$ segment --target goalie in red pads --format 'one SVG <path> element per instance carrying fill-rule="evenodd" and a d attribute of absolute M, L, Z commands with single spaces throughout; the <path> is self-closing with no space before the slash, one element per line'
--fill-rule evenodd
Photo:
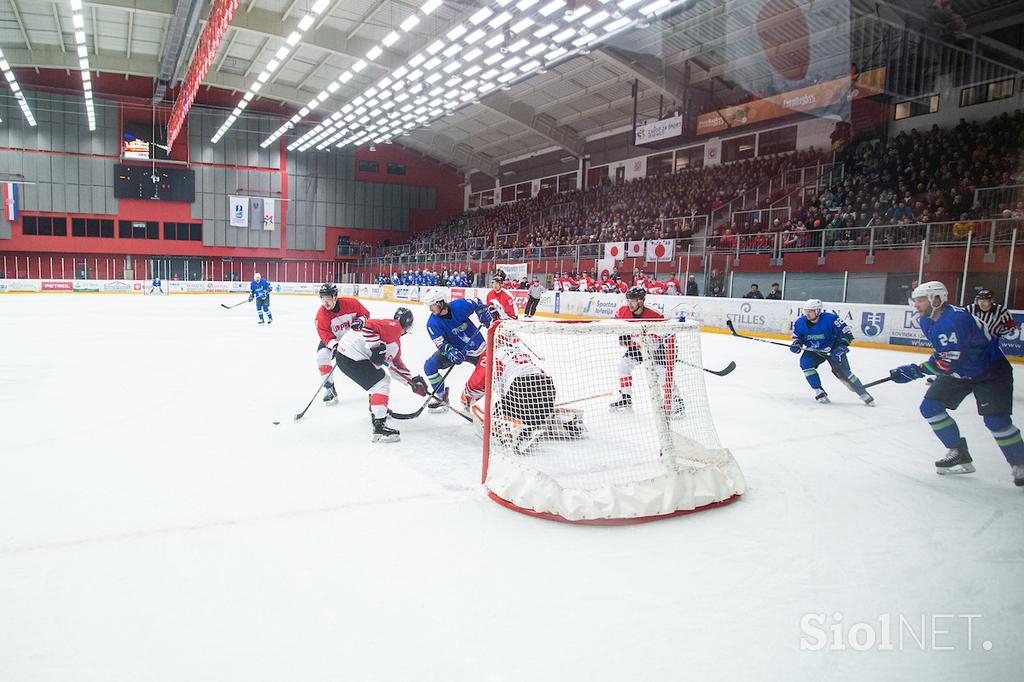
<path fill-rule="evenodd" d="M 413 377 L 401 358 L 401 337 L 411 329 L 413 322 L 413 314 L 408 308 L 400 307 L 396 311 L 393 319 L 367 319 L 359 330 L 350 329 L 339 340 L 335 353 L 338 369 L 366 391 L 369 397 L 369 407 L 373 429 L 373 442 L 396 442 L 400 432 L 387 426 L 388 405 L 391 377 L 383 370 L 384 366 L 412 388 L 413 392 L 422 397 L 427 395 L 428 387 L 422 376 Z"/>
<path fill-rule="evenodd" d="M 683 400 L 674 386 L 673 371 L 675 360 L 675 339 L 673 334 L 667 337 L 649 336 L 651 356 L 655 363 L 655 368 L 664 394 L 666 411 L 681 415 L 683 409 Z M 643 355 L 636 335 L 624 335 L 619 336 L 619 344 L 627 350 L 618 363 L 619 385 L 619 398 L 610 404 L 610 409 L 615 411 L 632 409 L 633 370 L 643 362 Z M 616 312 L 614 319 L 637 319 L 660 320 L 664 319 L 663 314 L 645 306 L 646 290 L 641 286 L 633 286 L 626 293 L 626 304 Z"/>

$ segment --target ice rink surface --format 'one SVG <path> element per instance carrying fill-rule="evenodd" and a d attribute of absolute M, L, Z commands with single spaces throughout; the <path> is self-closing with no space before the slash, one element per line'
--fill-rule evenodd
<path fill-rule="evenodd" d="M 970 399 L 953 414 L 969 442 L 978 472 L 972 476 L 938 477 L 931 463 L 945 452 L 916 409 L 926 384 L 879 385 L 873 410 L 823 372 L 833 404 L 816 405 L 793 356 L 784 349 L 716 334 L 702 334 L 705 364 L 717 368 L 734 359 L 739 368 L 727 378 L 706 377 L 718 432 L 744 471 L 750 489 L 739 502 L 720 509 L 639 526 L 604 528 L 558 524 L 516 514 L 489 501 L 479 484 L 481 442 L 470 425 L 450 414 L 424 414 L 415 421 L 391 422 L 403 432 L 400 444 L 371 444 L 365 393 L 341 379 L 339 406 L 314 405 L 301 423 L 291 420 L 317 388 L 315 297 L 274 296 L 274 325 L 258 327 L 253 305 L 225 310 L 239 295 L 123 296 L 46 294 L 0 296 L 0 681 L 210 682 L 645 680 L 1021 680 L 1019 639 L 1024 623 L 1024 497 Z M 849 355 L 855 372 L 867 382 L 923 355 L 856 348 Z M 417 326 L 404 340 L 404 358 L 417 371 L 432 348 L 424 330 L 425 308 L 413 306 Z M 392 408 L 411 411 L 421 403 L 410 391 L 394 385 Z M 1024 423 L 1024 372 L 1016 364 L 1015 423 Z M 374 316 L 390 317 L 396 304 L 367 302 Z M 451 386 L 459 390 L 470 370 L 458 367 Z"/>

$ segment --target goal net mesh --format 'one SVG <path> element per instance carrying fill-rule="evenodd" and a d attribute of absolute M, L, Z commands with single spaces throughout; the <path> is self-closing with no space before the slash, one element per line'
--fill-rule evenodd
<path fill-rule="evenodd" d="M 700 333 L 696 324 L 671 321 L 608 321 L 578 323 L 547 321 L 504 321 L 491 330 L 485 442 L 486 483 L 493 496 L 522 510 L 572 520 L 631 518 L 635 520 L 683 512 L 729 500 L 743 491 L 743 477 L 730 453 L 721 447 L 708 402 L 701 364 Z"/>

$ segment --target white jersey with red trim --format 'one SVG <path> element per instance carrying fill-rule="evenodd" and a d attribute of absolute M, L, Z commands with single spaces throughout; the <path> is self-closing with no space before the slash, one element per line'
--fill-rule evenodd
<path fill-rule="evenodd" d="M 532 356 L 528 353 L 517 349 L 513 346 L 501 346 L 495 350 L 492 360 L 494 364 L 494 385 L 497 397 L 501 398 L 506 395 L 513 380 L 521 376 L 540 375 L 545 374 L 534 362 Z"/>
<path fill-rule="evenodd" d="M 350 329 L 344 333 L 338 344 L 338 352 L 354 360 L 371 360 L 373 349 L 383 344 L 385 348 L 385 362 L 389 364 L 392 370 L 408 379 L 412 378 L 411 373 L 404 363 L 401 357 L 401 342 L 402 330 L 400 325 L 397 321 L 390 319 L 369 319 L 364 324 L 361 330 L 354 330 Z"/>
<path fill-rule="evenodd" d="M 350 328 L 353 321 L 360 318 L 364 320 L 368 319 L 370 314 L 363 304 L 353 297 L 339 297 L 333 309 L 329 311 L 321 305 L 315 318 L 315 326 L 322 343 L 326 344 L 335 339 L 340 339 Z"/>

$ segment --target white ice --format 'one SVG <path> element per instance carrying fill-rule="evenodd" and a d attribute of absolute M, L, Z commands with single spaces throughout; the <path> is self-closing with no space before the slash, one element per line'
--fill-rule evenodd
<path fill-rule="evenodd" d="M 816 405 L 793 356 L 783 349 L 715 334 L 702 335 L 706 365 L 739 364 L 728 378 L 706 378 L 721 441 L 737 456 L 750 490 L 734 505 L 650 524 L 611 528 L 571 526 L 518 515 L 489 501 L 479 484 L 480 443 L 471 426 L 450 414 L 429 414 L 401 424 L 401 443 L 372 445 L 365 395 L 342 381 L 340 406 L 315 405 L 299 424 L 291 420 L 316 390 L 314 297 L 276 296 L 273 325 L 258 327 L 252 305 L 225 311 L 239 296 L 25 295 L 0 298 L 0 681 L 270 681 L 815 680 L 1020 680 L 1019 639 L 1024 618 L 1024 496 L 969 399 L 955 414 L 979 468 L 972 476 L 938 477 L 931 463 L 944 451 L 916 410 L 925 384 L 878 386 L 878 408 L 868 409 L 824 372 L 834 404 Z M 920 354 L 855 348 L 850 357 L 857 375 L 868 381 Z M 855 651 L 827 631 L 833 625 L 867 643 L 888 616 L 894 650 Z M 431 348 L 423 329 L 424 309 L 416 305 L 417 330 L 405 338 L 405 357 L 419 367 Z M 412 409 L 420 400 L 396 385 L 393 408 Z M 395 304 L 367 302 L 375 316 L 391 316 Z M 845 650 L 802 650 L 803 645 L 847 646 Z M 1024 422 L 1019 387 L 1016 423 Z M 456 389 L 469 373 L 458 368 Z"/>

